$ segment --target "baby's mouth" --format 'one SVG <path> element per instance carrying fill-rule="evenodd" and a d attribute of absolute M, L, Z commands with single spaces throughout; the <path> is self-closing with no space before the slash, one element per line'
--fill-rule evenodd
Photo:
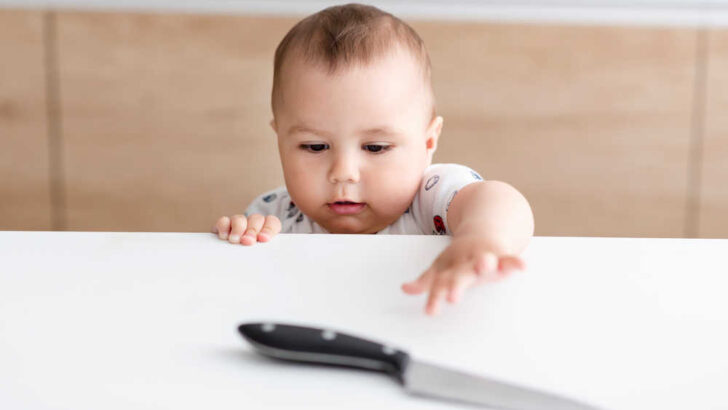
<path fill-rule="evenodd" d="M 337 214 L 342 215 L 350 215 L 357 214 L 363 210 L 367 203 L 360 203 L 348 201 L 338 201 L 333 203 L 329 203 L 328 205 L 331 210 Z"/>

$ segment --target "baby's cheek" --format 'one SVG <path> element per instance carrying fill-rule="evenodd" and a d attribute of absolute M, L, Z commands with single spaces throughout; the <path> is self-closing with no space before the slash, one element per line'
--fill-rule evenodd
<path fill-rule="evenodd" d="M 318 192 L 315 186 L 304 182 L 297 183 L 291 184 L 289 190 L 289 194 L 293 202 L 297 205 L 299 209 L 306 211 L 325 201 Z"/>
<path fill-rule="evenodd" d="M 314 183 L 316 180 L 303 173 L 291 175 L 286 177 L 286 186 L 292 200 L 297 206 L 297 207 L 305 212 L 310 211 L 310 209 L 321 202 L 320 186 Z"/>
<path fill-rule="evenodd" d="M 420 178 L 414 181 L 403 178 L 394 178 L 390 177 L 381 179 L 378 187 L 373 187 L 376 191 L 376 209 L 379 213 L 397 217 L 404 213 L 411 203 L 414 196 L 419 188 Z"/>

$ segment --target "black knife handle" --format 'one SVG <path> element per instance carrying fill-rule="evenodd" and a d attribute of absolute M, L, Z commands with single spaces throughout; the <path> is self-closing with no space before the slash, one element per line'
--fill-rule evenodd
<path fill-rule="evenodd" d="M 409 355 L 405 352 L 383 344 L 331 330 L 277 323 L 245 323 L 238 327 L 239 332 L 260 354 L 280 359 L 368 369 L 385 372 L 392 375 L 401 382 L 403 373 L 409 360 Z"/>

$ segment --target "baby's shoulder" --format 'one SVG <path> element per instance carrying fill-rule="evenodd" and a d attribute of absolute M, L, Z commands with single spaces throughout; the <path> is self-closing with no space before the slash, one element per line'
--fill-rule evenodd
<path fill-rule="evenodd" d="M 465 186 L 484 179 L 476 171 L 464 165 L 449 163 L 433 164 L 425 169 L 419 190 L 416 194 L 411 206 L 411 217 L 424 233 L 445 234 L 449 232 L 447 221 L 447 214 L 449 207 L 458 191 Z"/>
<path fill-rule="evenodd" d="M 273 215 L 280 216 L 287 209 L 292 208 L 295 206 L 292 202 L 285 186 L 283 186 L 265 192 L 255 198 L 248 207 L 245 212 L 246 216 L 256 213 L 259 213 L 265 215 Z"/>
<path fill-rule="evenodd" d="M 429 166 L 423 171 L 422 185 L 426 185 L 429 180 L 431 185 L 436 180 L 438 180 L 443 177 L 465 178 L 477 180 L 484 180 L 476 171 L 469 167 L 461 164 L 453 163 L 436 163 Z"/>

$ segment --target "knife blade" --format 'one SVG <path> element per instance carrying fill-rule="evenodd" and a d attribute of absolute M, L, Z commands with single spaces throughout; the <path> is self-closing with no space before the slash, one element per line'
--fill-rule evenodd
<path fill-rule="evenodd" d="M 249 342 L 258 353 L 278 359 L 359 368 L 387 373 L 399 381 L 408 393 L 490 407 L 519 410 L 596 410 L 596 407 L 564 397 L 447 368 L 415 360 L 407 352 L 382 343 L 328 329 L 287 324 L 285 323 L 242 323 L 238 328 L 239 333 Z"/>

